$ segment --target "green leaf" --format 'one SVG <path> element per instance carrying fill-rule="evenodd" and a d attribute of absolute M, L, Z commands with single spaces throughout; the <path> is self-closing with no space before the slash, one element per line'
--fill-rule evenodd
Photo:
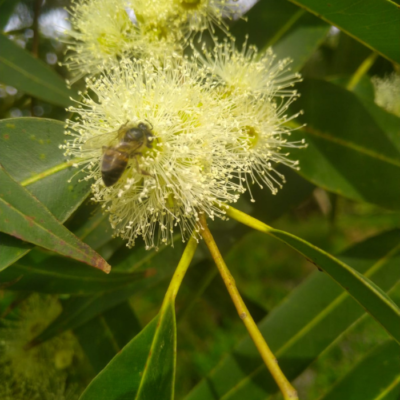
<path fill-rule="evenodd" d="M 284 242 L 317 265 L 330 275 L 334 280 L 347 290 L 349 294 L 361 304 L 400 344 L 400 332 L 399 328 L 400 320 L 400 310 L 394 302 L 376 285 L 363 275 L 344 263 L 343 263 L 329 254 L 307 242 L 289 233 L 279 230 L 273 229 L 269 232 L 273 236 Z"/>
<path fill-rule="evenodd" d="M 330 24 L 334 25 L 344 32 L 358 40 L 368 47 L 390 60 L 395 62 L 400 63 L 400 13 L 398 5 L 392 1 L 382 0 L 365 0 L 361 2 L 357 0 L 336 0 L 328 2 L 322 2 L 319 0 L 289 0 L 292 2 L 312 13 Z"/>
<path fill-rule="evenodd" d="M 322 43 L 329 31 L 330 27 L 326 25 L 322 25 L 318 26 L 302 26 L 291 32 L 276 44 L 272 46 L 277 59 L 281 59 L 289 57 L 294 61 L 290 65 L 291 71 L 300 71 L 301 69 Z"/>
<path fill-rule="evenodd" d="M 400 395 L 400 347 L 395 341 L 389 341 L 377 347 L 355 366 L 353 370 L 349 373 L 330 390 L 327 395 L 323 396 L 320 400 L 381 400 L 398 399 Z"/>
<path fill-rule="evenodd" d="M 74 259 L 78 260 L 100 269 L 108 273 L 111 268 L 106 261 L 102 258 L 92 249 L 82 242 L 67 229 L 34 197 L 30 193 L 11 178 L 0 164 L 0 231 Z"/>
<path fill-rule="evenodd" d="M 139 322 L 128 302 L 125 302 L 112 308 L 101 315 L 89 321 L 80 327 L 74 330 L 74 332 L 78 339 L 80 344 L 96 373 L 100 372 L 117 353 L 141 330 Z M 96 335 L 92 334 L 96 331 Z"/>
<path fill-rule="evenodd" d="M 132 283 L 144 279 L 146 272 L 128 273 L 119 272 L 112 273 L 108 276 L 101 272 L 87 267 L 78 262 L 65 258 L 54 256 L 35 263 L 27 257 L 15 263 L 13 267 L 0 272 L 0 280 L 1 284 L 6 286 L 8 290 L 26 291 L 30 291 L 53 294 L 69 294 L 86 295 L 96 293 L 103 293 L 123 288 Z"/>
<path fill-rule="evenodd" d="M 356 94 L 365 108 L 369 113 L 381 130 L 385 132 L 390 141 L 396 148 L 399 153 L 400 151 L 400 118 L 378 106 L 377 106 L 373 100 L 367 98 L 360 93 L 355 91 Z"/>
<path fill-rule="evenodd" d="M 241 20 L 236 23 L 230 31 L 237 40 L 240 45 L 248 34 L 251 43 L 256 45 L 259 49 L 264 48 L 271 40 L 275 42 L 277 41 L 276 37 L 277 33 L 281 37 L 281 31 L 286 32 L 304 13 L 295 6 L 286 1 L 274 0 L 263 0 L 256 3 L 249 11 L 246 15 L 246 20 Z"/>
<path fill-rule="evenodd" d="M 3 31 L 9 20 L 9 19 L 13 12 L 16 6 L 16 4 L 15 0 L 0 0 L 0 31 Z"/>
<path fill-rule="evenodd" d="M 34 246 L 29 243 L 23 241 L 11 236 L 5 234 L 0 232 L 0 252 L 1 256 L 0 263 L 0 272 L 7 268 L 30 251 Z"/>
<path fill-rule="evenodd" d="M 62 312 L 34 341 L 35 344 L 40 343 L 49 339 L 60 333 L 70 329 L 76 329 L 88 321 L 130 298 L 136 294 L 150 289 L 164 280 L 170 277 L 175 269 L 183 250 L 183 245 L 181 241 L 177 241 L 174 248 L 166 246 L 157 251 L 141 253 L 143 257 L 128 257 L 137 252 L 133 250 L 126 254 L 130 261 L 135 263 L 130 270 L 133 271 L 142 270 L 146 270 L 147 278 L 140 281 L 135 281 L 122 288 L 90 296 L 73 297 L 66 302 Z M 114 272 L 122 269 L 117 262 L 112 263 Z M 124 263 L 125 259 L 119 259 L 119 263 Z M 41 290 L 37 286 L 35 290 Z"/>
<path fill-rule="evenodd" d="M 74 233 L 92 248 L 96 250 L 102 246 L 107 243 L 112 239 L 113 231 L 110 224 L 109 219 L 109 215 L 102 210 L 104 209 L 98 208 L 96 212 L 88 218 L 85 224 L 84 224 L 77 230 Z"/>
<path fill-rule="evenodd" d="M 288 379 L 292 380 L 305 370 L 321 353 L 355 322 L 365 314 L 359 304 L 342 289 L 326 274 L 316 271 L 299 286 L 258 325 L 271 349 L 277 357 L 280 365 Z M 247 336 L 244 340 L 240 341 L 232 352 L 223 358 L 217 366 L 186 396 L 184 400 L 215 400 L 223 398 L 225 400 L 263 400 L 277 391 L 277 387 L 265 368 L 251 339 Z M 394 230 L 369 239 L 347 250 L 340 256 L 341 260 L 350 264 L 359 272 L 367 276 L 387 292 L 399 281 L 400 245 L 400 230 Z"/>
<path fill-rule="evenodd" d="M 388 332 L 396 340 L 400 343 L 400 331 L 398 327 L 400 323 L 400 310 L 397 306 L 386 294 L 386 293 L 366 277 L 353 268 L 339 260 L 325 251 L 300 238 L 287 232 L 273 228 L 265 224 L 242 212 L 230 207 L 227 210 L 227 215 L 248 226 L 272 236 L 287 244 L 319 268 L 323 269 L 373 316 Z"/>
<path fill-rule="evenodd" d="M 398 185 L 398 177 L 400 173 L 400 136 L 383 129 L 370 114 L 356 95 L 340 87 L 328 82 L 315 80 L 308 80 L 297 86 L 302 96 L 296 103 L 296 108 L 304 110 L 304 115 L 299 117 L 299 122 L 307 124 L 303 129 L 292 133 L 293 140 L 305 138 L 308 145 L 306 149 L 292 149 L 291 156 L 295 159 L 300 161 L 300 174 L 315 184 L 325 189 L 355 200 L 373 203 L 391 209 L 400 209 L 400 185 Z"/>
<path fill-rule="evenodd" d="M 37 198 L 41 201 L 60 222 L 64 222 L 77 208 L 87 196 L 90 190 L 90 183 L 86 181 L 79 182 L 79 176 L 74 176 L 78 172 L 66 162 L 63 152 L 58 146 L 64 141 L 64 126 L 62 122 L 53 120 L 34 118 L 15 118 L 0 121 L 0 159 L 3 166 L 12 177 L 23 185 Z M 0 232 L 0 272 L 27 253 L 32 246 L 14 238 L 8 237 Z M 74 183 L 67 183 L 73 178 Z"/>
<path fill-rule="evenodd" d="M 0 47 L 2 50 L 0 54 L 0 77 L 2 83 L 12 86 L 21 91 L 29 94 L 37 98 L 60 106 L 67 107 L 72 104 L 70 97 L 75 95 L 73 91 L 67 88 L 64 80 L 47 65 L 42 61 L 34 57 L 29 53 L 14 43 L 1 33 L 0 35 Z"/>
<path fill-rule="evenodd" d="M 176 356 L 176 328 L 174 304 L 170 299 L 163 307 L 159 315 L 155 318 L 111 361 L 103 371 L 98 374 L 81 396 L 79 400 L 111 400 L 134 399 L 138 400 L 151 399 L 174 399 L 174 387 Z"/>

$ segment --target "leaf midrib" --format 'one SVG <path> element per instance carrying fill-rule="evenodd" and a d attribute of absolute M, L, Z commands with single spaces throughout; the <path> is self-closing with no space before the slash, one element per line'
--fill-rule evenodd
<path fill-rule="evenodd" d="M 399 383 L 400 385 L 400 375 L 397 375 L 390 384 L 386 386 L 380 394 L 374 399 L 372 400 L 384 400 L 384 399 L 388 393 L 389 394 Z"/>
<path fill-rule="evenodd" d="M 300 130 L 304 132 L 331 142 L 353 150 L 375 159 L 400 167 L 400 159 L 398 160 L 381 154 L 352 142 L 339 138 L 328 133 L 325 133 L 319 130 L 313 128 L 309 126 L 303 127 Z"/>
<path fill-rule="evenodd" d="M 55 86 L 50 85 L 50 84 L 45 81 L 38 79 L 36 75 L 30 74 L 25 70 L 8 60 L 3 57 L 0 56 L 0 62 L 2 62 L 6 65 L 14 69 L 18 72 L 20 73 L 27 78 L 53 91 L 58 94 L 62 95 L 63 97 L 64 98 L 69 100 L 69 97 L 61 90 Z"/>
<path fill-rule="evenodd" d="M 39 229 L 44 232 L 55 240 L 59 239 L 59 238 L 63 239 L 65 247 L 73 251 L 74 254 L 78 254 L 82 257 L 84 257 L 79 260 L 87 262 L 89 260 L 88 259 L 85 252 L 69 243 L 66 239 L 56 235 L 38 223 L 34 220 L 32 220 L 32 223 L 37 227 L 35 228 Z M 23 218 L 27 215 L 23 213 L 12 205 L 13 204 L 9 203 L 2 198 L 0 196 L 0 202 L 4 203 L 8 208 L 12 210 Z M 62 224 L 58 222 L 60 226 L 64 226 Z M 65 255 L 67 255 L 67 253 L 65 250 Z M 10 233 L 6 232 L 4 232 L 8 234 Z M 51 216 L 54 218 L 56 217 Z M 100 259 L 100 257 L 97 258 Z"/>
<path fill-rule="evenodd" d="M 19 264 L 20 263 L 14 263 L 15 267 L 31 273 L 52 277 L 64 279 L 82 281 L 96 283 L 111 283 L 126 282 L 130 277 L 135 279 L 129 280 L 129 284 L 140 276 L 126 276 L 122 277 L 112 276 L 112 275 L 107 277 L 103 281 L 101 277 L 87 277 L 76 275 L 70 275 L 47 270 L 35 269 L 35 268 Z"/>
<path fill-rule="evenodd" d="M 276 357 L 278 357 L 284 353 L 284 351 L 301 338 L 322 320 L 323 320 L 328 313 L 339 305 L 349 296 L 348 292 L 344 291 L 334 300 L 320 313 L 315 317 L 304 327 L 293 336 L 287 342 L 274 352 Z M 392 257 L 400 248 L 400 244 L 389 251 L 369 268 L 363 275 L 367 277 L 376 272 L 387 263 L 381 261 L 383 260 L 389 261 Z M 226 399 L 240 387 L 242 386 L 254 376 L 264 369 L 264 364 L 260 364 L 254 371 L 249 374 L 239 382 L 235 384 L 235 386 L 223 395 L 219 400 L 223 400 Z"/>
<path fill-rule="evenodd" d="M 299 7 L 304 9 L 326 22 L 330 24 L 335 26 L 348 35 L 370 49 L 376 52 L 385 58 L 391 61 L 397 62 L 399 61 L 396 61 L 390 56 L 377 49 L 371 45 L 363 39 L 359 39 L 361 38 L 354 35 L 354 34 L 346 29 L 345 29 L 339 24 L 335 22 L 334 22 L 327 18 L 319 14 L 310 8 L 306 6 L 297 0 L 288 0 L 295 4 Z M 393 1 L 387 2 L 397 6 L 397 4 L 392 2 Z"/>

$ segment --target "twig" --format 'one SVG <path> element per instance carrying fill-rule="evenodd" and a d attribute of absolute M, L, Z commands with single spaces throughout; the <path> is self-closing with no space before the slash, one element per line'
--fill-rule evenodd
<path fill-rule="evenodd" d="M 39 58 L 39 21 L 40 9 L 42 1 L 43 0 L 35 0 L 34 7 L 33 25 L 32 26 L 33 31 L 32 50 L 32 54 L 35 58 Z M 31 115 L 34 116 L 34 110 L 36 103 L 36 98 L 32 96 L 31 98 L 30 111 Z"/>
<path fill-rule="evenodd" d="M 218 269 L 230 295 L 239 315 L 247 329 L 263 360 L 282 393 L 285 400 L 298 400 L 297 392 L 295 390 L 282 372 L 274 355 L 271 351 L 248 310 L 236 286 L 234 279 L 226 265 L 210 231 L 208 228 L 204 214 L 200 218 L 200 232 L 216 264 Z"/>
<path fill-rule="evenodd" d="M 34 7 L 34 13 L 32 29 L 33 29 L 32 53 L 34 57 L 38 58 L 39 54 L 39 21 L 40 9 L 42 1 L 43 0 L 35 0 Z"/>

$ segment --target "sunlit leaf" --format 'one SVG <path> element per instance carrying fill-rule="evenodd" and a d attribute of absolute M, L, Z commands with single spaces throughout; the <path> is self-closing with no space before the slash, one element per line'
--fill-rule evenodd
<path fill-rule="evenodd" d="M 64 124 L 59 121 L 35 118 L 14 118 L 0 121 L 0 162 L 10 175 L 18 182 L 29 190 L 37 199 L 41 201 L 60 222 L 64 222 L 76 209 L 88 195 L 90 188 L 90 182 L 79 181 L 80 175 L 75 176 L 77 172 L 66 160 L 59 146 L 64 140 Z M 32 246 L 19 240 L 0 233 L 0 271 L 7 267 L 27 253 Z"/>
<path fill-rule="evenodd" d="M 82 242 L 67 229 L 34 197 L 30 193 L 11 178 L 0 164 L 0 231 L 28 242 L 35 244 L 63 255 L 81 261 L 106 272 L 110 271 L 110 265 L 92 249 Z"/>

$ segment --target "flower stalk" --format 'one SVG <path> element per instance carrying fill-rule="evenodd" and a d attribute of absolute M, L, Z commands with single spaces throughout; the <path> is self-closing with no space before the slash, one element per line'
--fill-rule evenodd
<path fill-rule="evenodd" d="M 262 335 L 258 327 L 246 306 L 236 286 L 235 281 L 228 268 L 207 225 L 204 214 L 200 216 L 200 232 L 214 260 L 238 313 L 243 322 L 246 327 L 264 362 L 282 393 L 285 400 L 298 400 L 297 393 L 279 367 L 278 362 Z"/>
<path fill-rule="evenodd" d="M 174 301 L 178 292 L 183 279 L 192 260 L 194 256 L 195 252 L 197 248 L 198 242 L 193 234 L 189 240 L 186 246 L 178 265 L 170 282 L 169 286 L 165 295 L 161 310 L 162 312 L 169 303 Z"/>

